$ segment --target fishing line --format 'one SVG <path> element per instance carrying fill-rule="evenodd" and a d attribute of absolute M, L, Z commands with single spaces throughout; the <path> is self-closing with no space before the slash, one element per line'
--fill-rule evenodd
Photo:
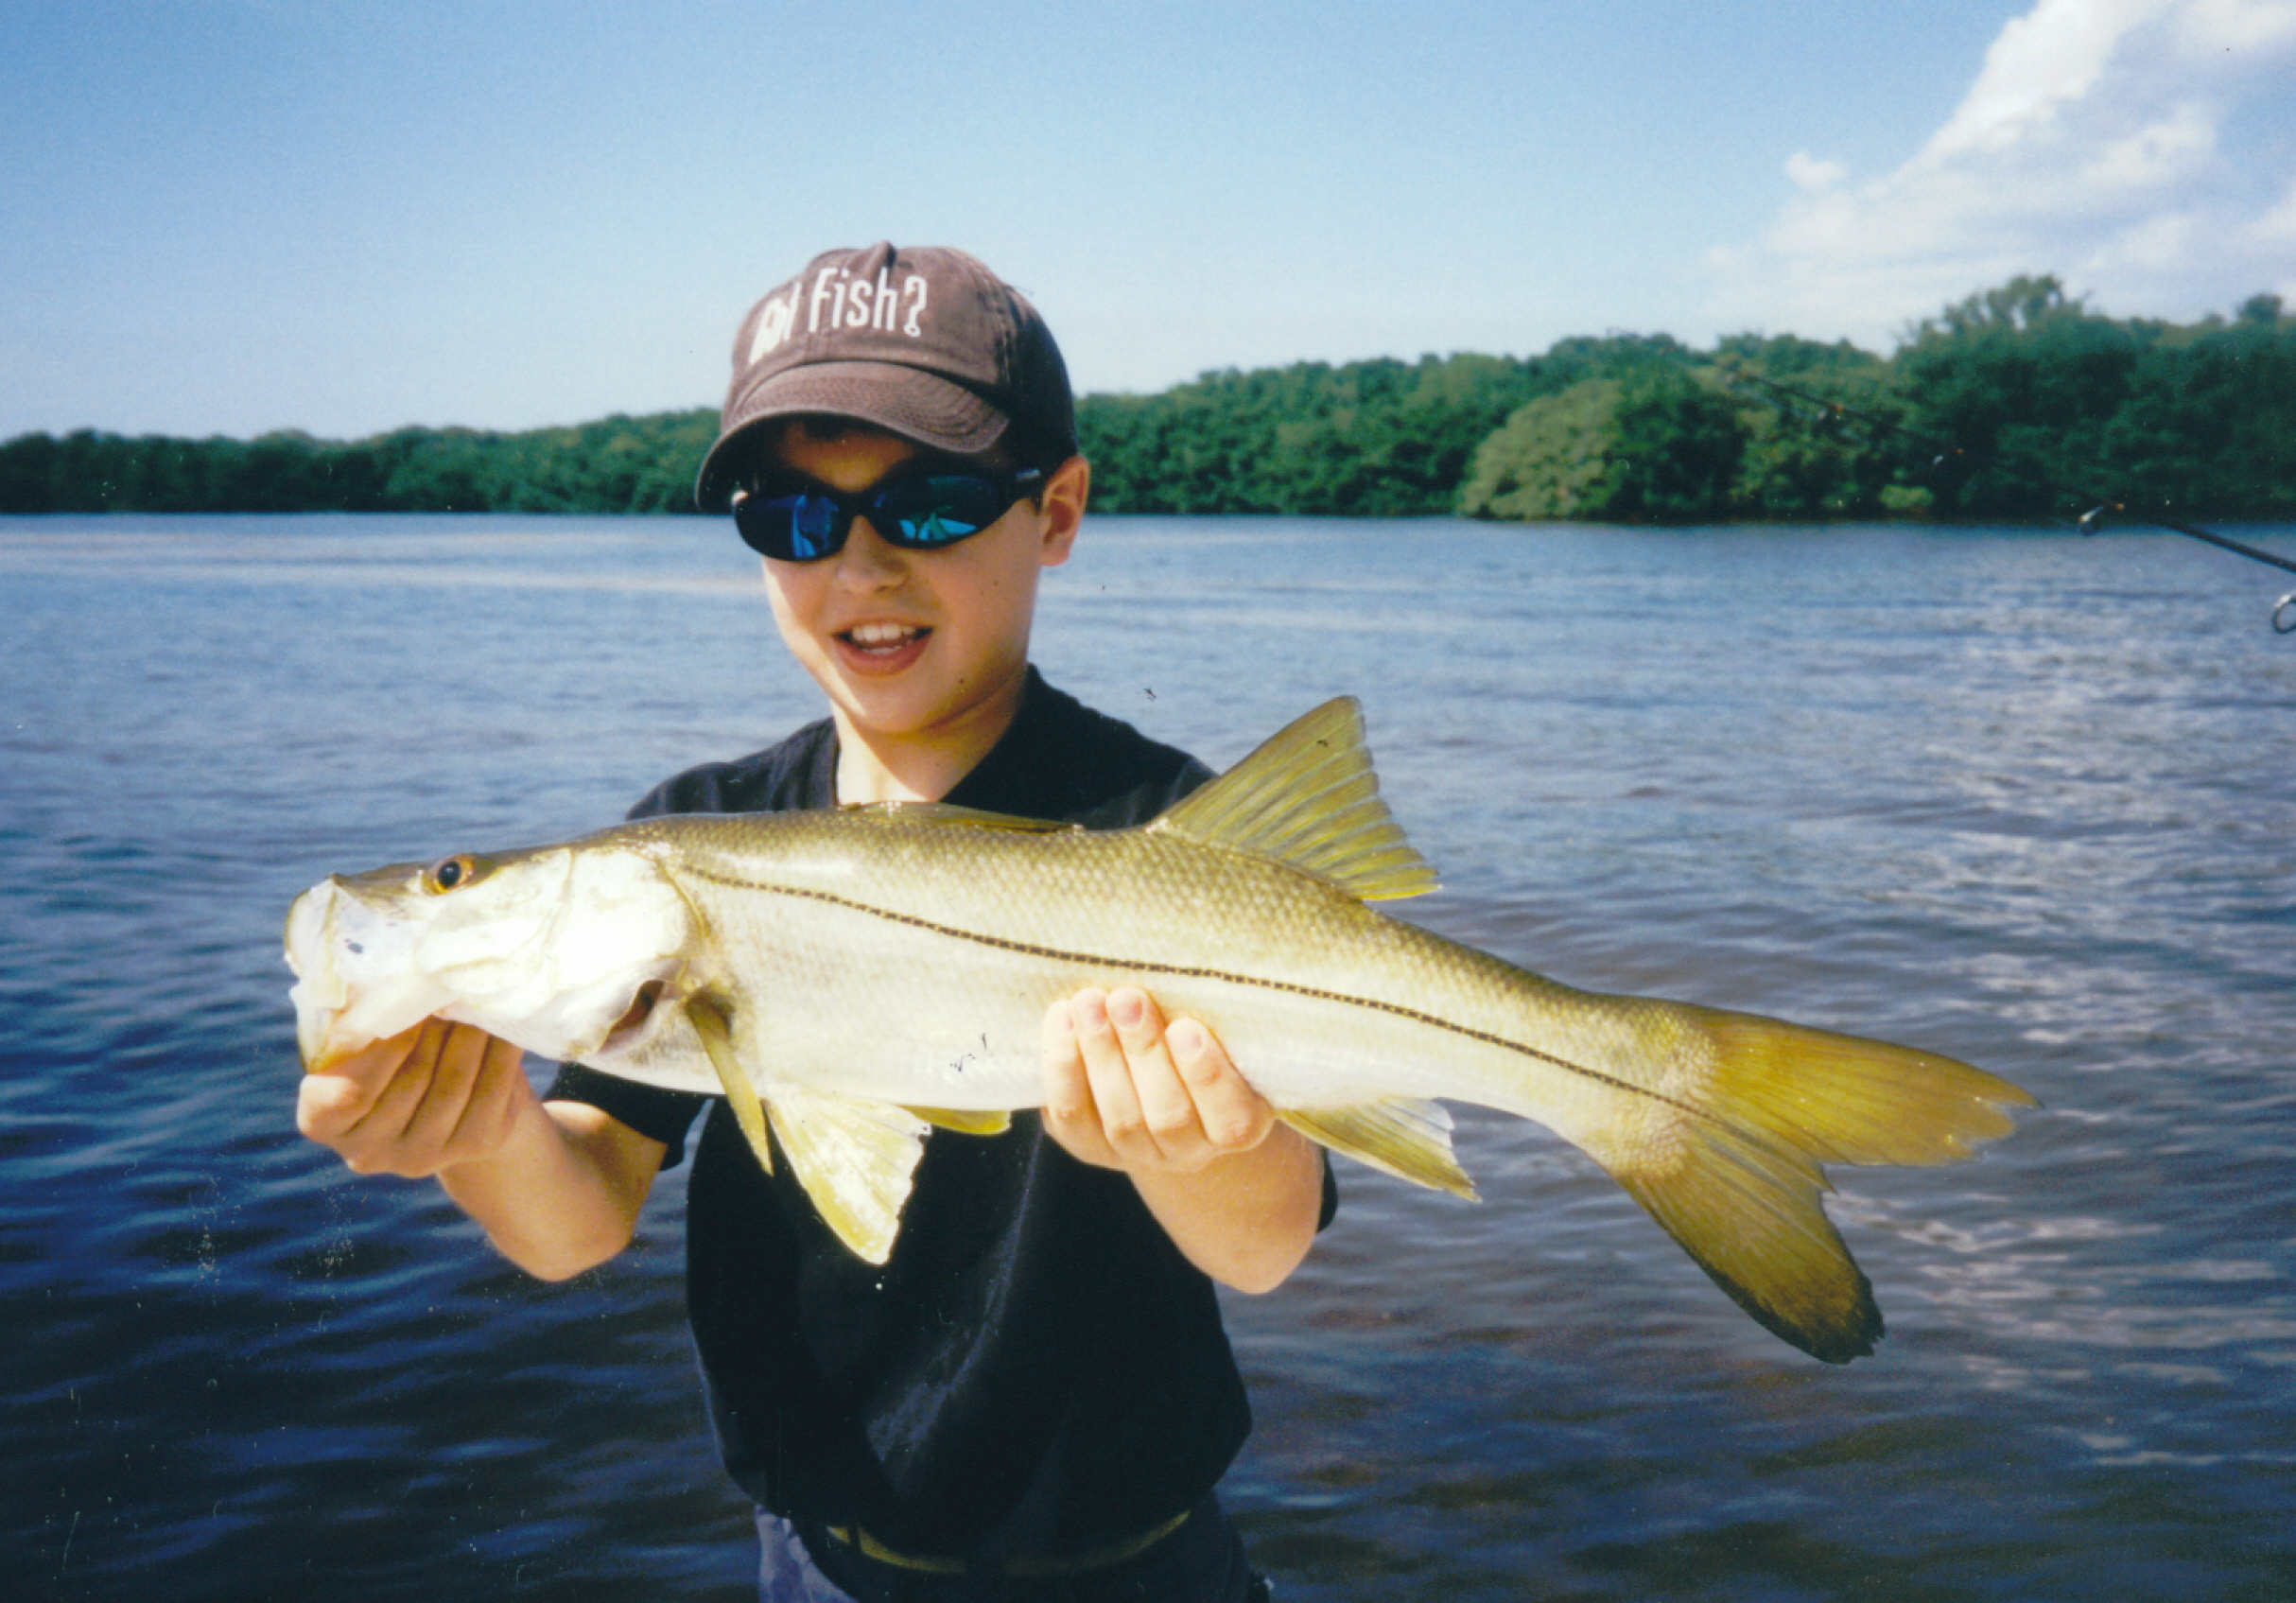
<path fill-rule="evenodd" d="M 2098 532 L 2112 516 L 2120 516 L 2141 526 L 2160 528 L 2295 574 L 2296 562 L 2208 530 L 2131 510 L 2123 500 L 2023 470 L 1995 456 L 1988 459 L 1885 417 L 1743 369 L 1732 357 L 1716 363 L 1725 381 L 1732 386 L 1752 385 L 1817 410 L 1817 427 L 1828 433 L 1852 421 L 1874 432 L 1898 436 L 1934 453 L 1928 470 L 1940 475 L 1952 464 L 1968 473 L 1987 462 L 2046 493 L 2089 503 L 2091 508 L 2072 524 L 2084 537 Z M 2278 597 L 2269 619 L 2275 633 L 2296 634 L 2296 590 Z M 1783 416 L 1797 417 L 1798 413 L 1783 405 L 1776 408 Z"/>

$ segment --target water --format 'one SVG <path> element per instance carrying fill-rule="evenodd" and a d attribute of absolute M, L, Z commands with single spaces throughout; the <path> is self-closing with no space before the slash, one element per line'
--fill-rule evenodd
<path fill-rule="evenodd" d="M 1281 1293 L 1230 1307 L 1260 1423 L 1228 1493 L 1288 1603 L 1360 1598 L 2284 1598 L 2296 1593 L 2296 1302 L 2290 1155 L 2296 1144 L 2296 644 L 2265 627 L 2273 576 L 2181 540 L 1957 530 L 1536 531 L 1454 525 L 1107 519 L 1046 591 L 1037 654 L 1055 681 L 1219 764 L 1330 693 L 1362 695 L 1394 806 L 1448 886 L 1411 915 L 1574 982 L 1782 1013 L 1964 1055 L 2028 1087 L 2048 1106 L 1979 1162 L 1951 1170 L 1846 1172 L 1833 1206 L 1890 1320 L 1880 1354 L 1840 1370 L 1807 1362 L 1751 1325 L 1592 1166 L 1532 1127 L 1470 1112 L 1460 1146 L 1487 1200 L 1475 1209 L 1346 1166 L 1342 1217 Z M 757 747 L 814 712 L 811 689 L 777 650 L 747 554 L 699 521 L 296 517 L 0 521 L 0 1188 L 2 1532 L 13 1595 L 68 1598 L 736 1598 L 749 1570 L 747 1517 L 714 1467 L 682 1326 L 679 1176 L 659 1185 L 630 1255 L 566 1286 L 526 1282 L 425 1184 L 356 1178 L 291 1131 L 295 1069 L 276 928 L 291 894 L 327 870 L 592 828 L 673 767 Z"/>

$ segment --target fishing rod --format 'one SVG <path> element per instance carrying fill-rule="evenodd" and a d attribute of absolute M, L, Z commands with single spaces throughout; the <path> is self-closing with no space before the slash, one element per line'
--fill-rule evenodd
<path fill-rule="evenodd" d="M 1963 448 L 1908 427 L 1899 422 L 1743 369 L 1733 357 L 1718 363 L 1726 383 L 1754 385 L 1801 405 L 1817 408 L 1821 418 L 1836 426 L 1851 419 L 1872 430 L 1896 435 L 1935 453 L 1929 467 L 1934 474 L 1958 460 L 1963 468 L 1974 468 L 1977 462 Z M 2296 562 L 2209 530 L 2131 510 L 2123 500 L 2025 472 L 2019 475 L 2037 488 L 2091 503 L 2073 525 L 2084 537 L 2098 532 L 2112 516 L 2118 515 L 2223 549 L 2259 563 L 2296 574 Z M 2296 590 L 2278 597 L 2270 615 L 2271 628 L 2282 635 L 2296 633 Z"/>

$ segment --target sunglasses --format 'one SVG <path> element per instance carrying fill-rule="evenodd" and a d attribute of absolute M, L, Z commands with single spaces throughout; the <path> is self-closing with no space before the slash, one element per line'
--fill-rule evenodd
<path fill-rule="evenodd" d="M 855 519 L 865 515 L 878 537 L 902 549 L 933 550 L 953 545 L 993 525 L 1014 503 L 1040 489 L 1047 475 L 1038 467 L 1001 472 L 972 467 L 925 463 L 900 466 L 867 490 L 857 493 L 839 492 L 793 474 L 766 474 L 734 495 L 731 513 L 743 543 L 769 559 L 804 564 L 828 558 L 844 549 Z"/>

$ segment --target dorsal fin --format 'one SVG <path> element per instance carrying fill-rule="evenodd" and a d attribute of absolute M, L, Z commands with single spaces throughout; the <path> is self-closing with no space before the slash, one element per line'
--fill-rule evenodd
<path fill-rule="evenodd" d="M 1284 728 L 1234 766 L 1170 809 L 1148 827 L 1278 860 L 1321 876 L 1363 900 L 1393 899 L 1435 890 L 1436 874 L 1411 845 L 1381 799 L 1357 701 L 1344 696 L 1325 704 Z"/>
<path fill-rule="evenodd" d="M 847 805 L 844 810 L 860 813 L 889 825 L 920 824 L 956 825 L 981 828 L 1029 833 L 1069 832 L 1083 827 L 1064 821 L 1025 818 L 938 802 L 885 801 Z"/>

